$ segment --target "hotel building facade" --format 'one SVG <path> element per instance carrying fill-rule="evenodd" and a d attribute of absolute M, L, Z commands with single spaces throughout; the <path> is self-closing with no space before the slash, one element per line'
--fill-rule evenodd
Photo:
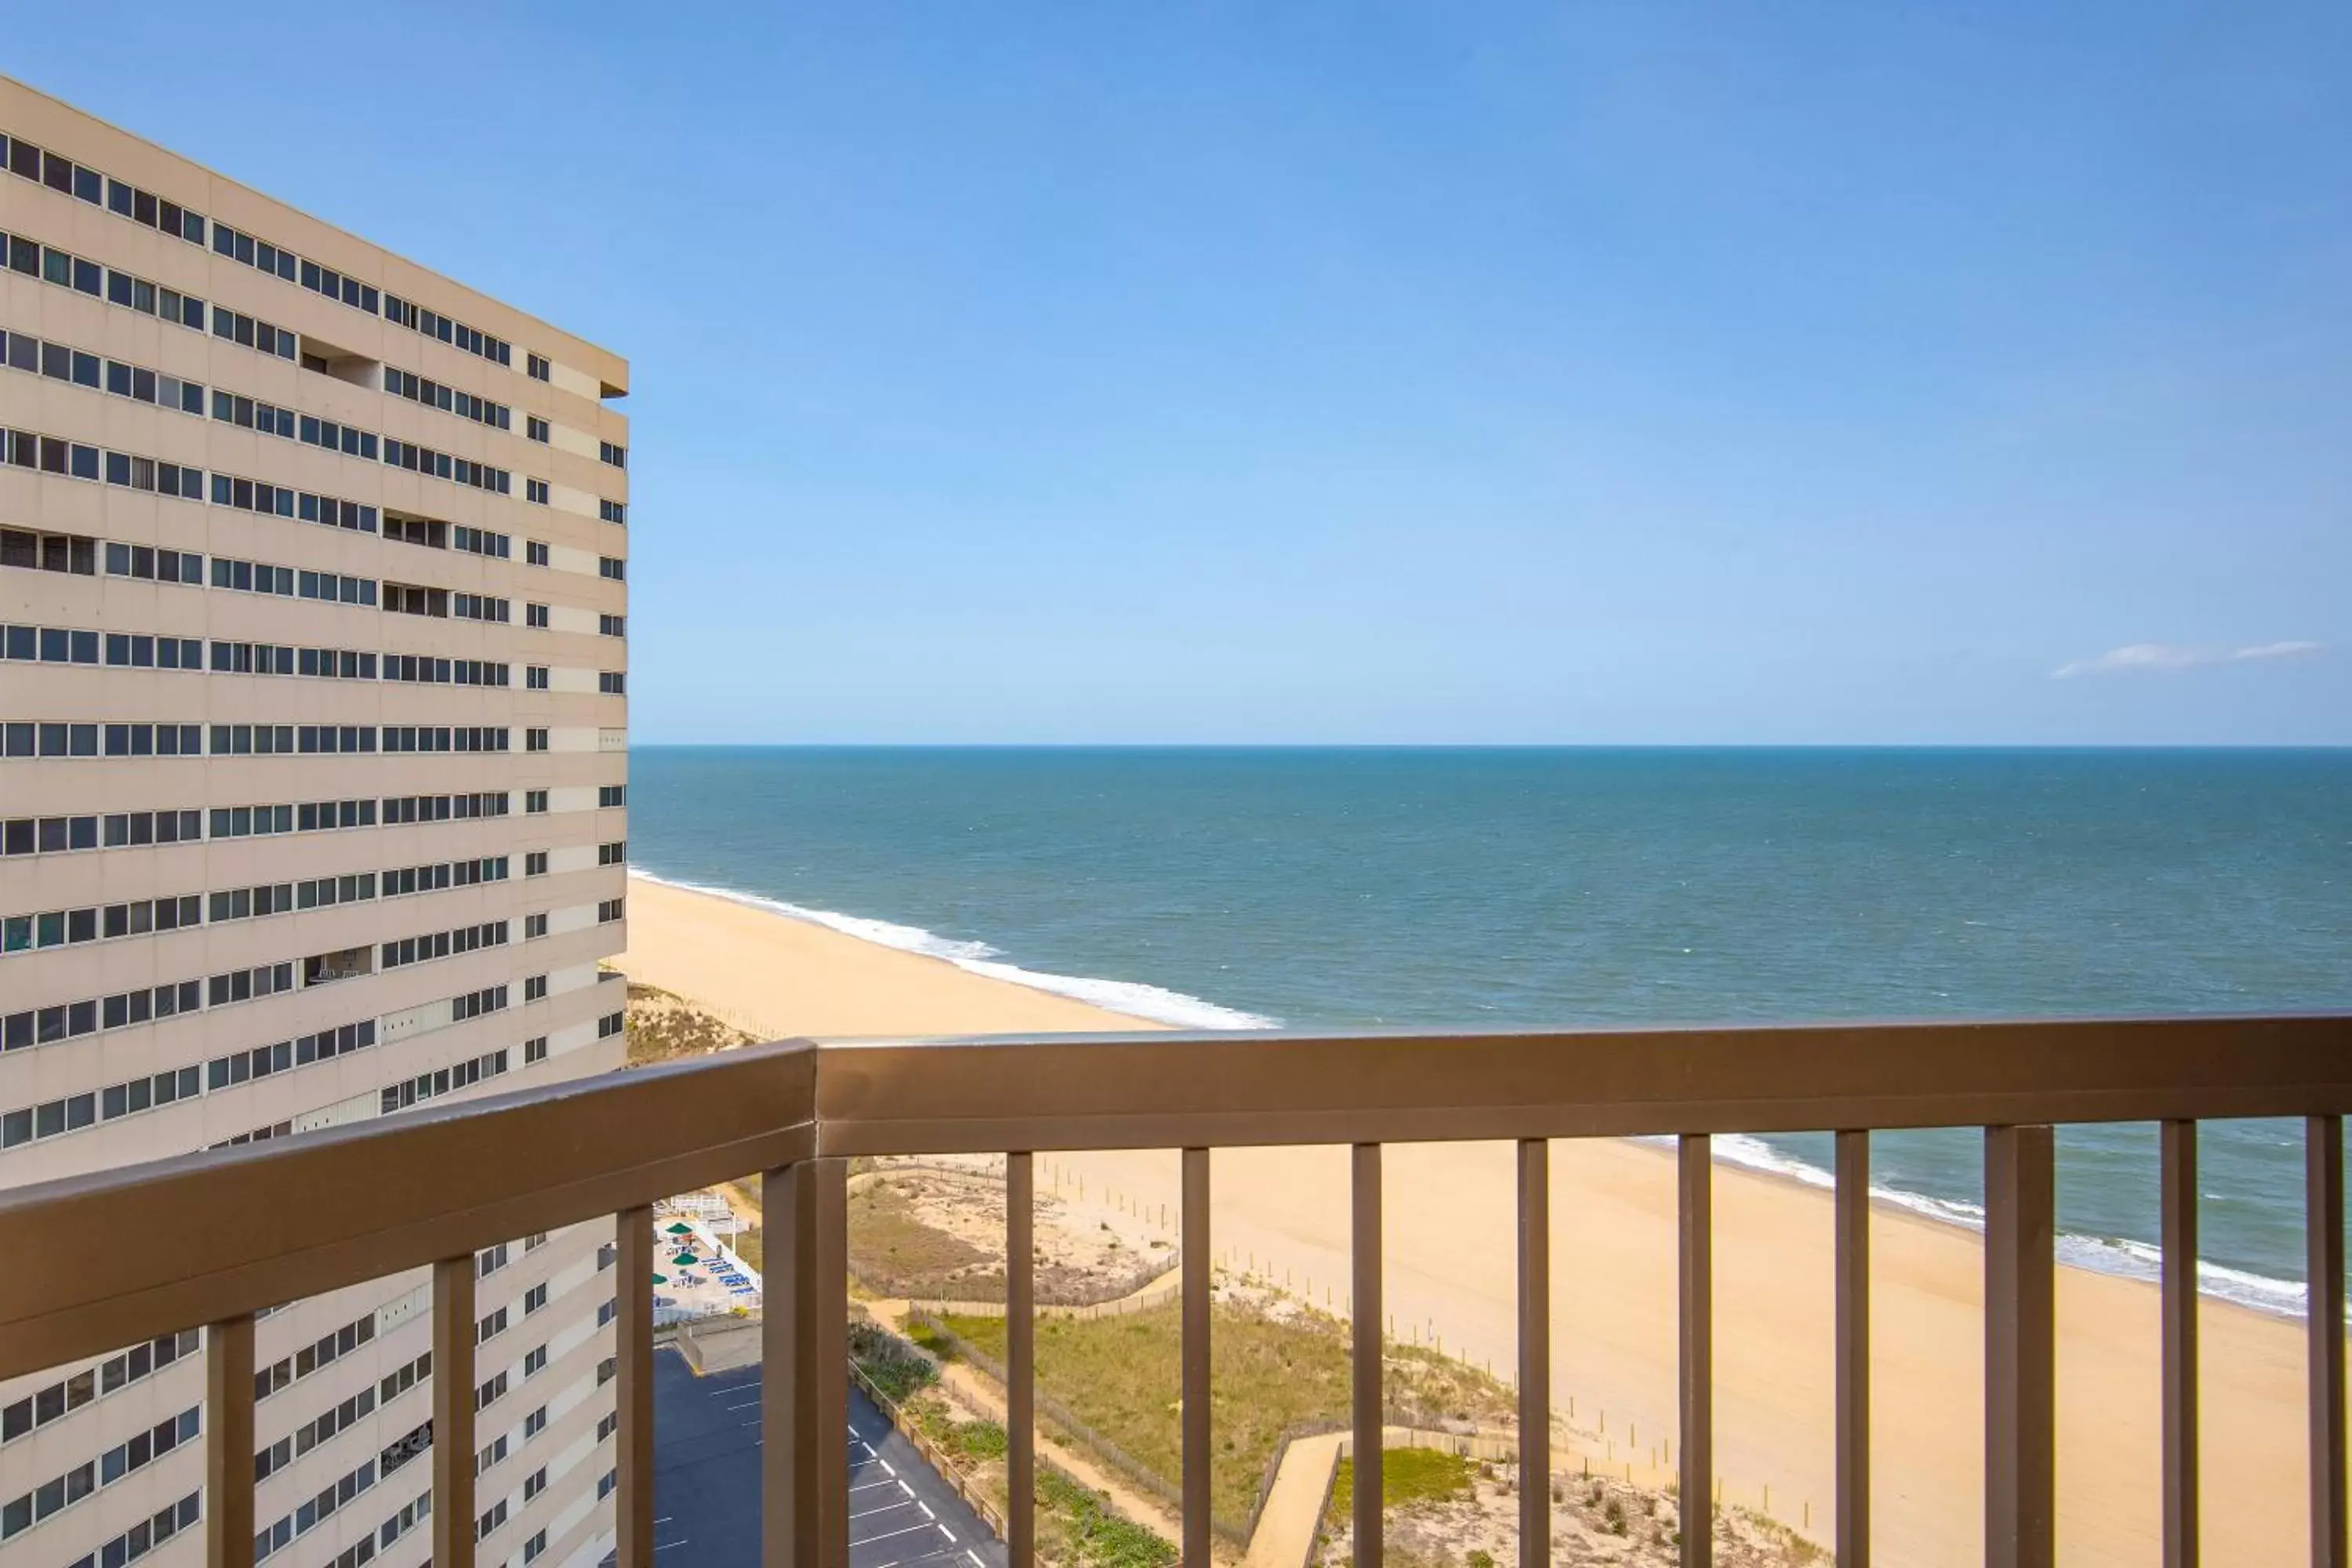
<path fill-rule="evenodd" d="M 624 987 L 599 965 L 625 946 L 626 638 L 627 364 L 612 354 L 3 78 L 0 82 L 0 1187 L 346 1123 L 618 1067 Z M 281 1306 L 257 1324 L 257 1558 L 302 1568 L 412 1568 L 430 1556 L 431 1280 L 423 1272 Z M 494 1247 L 477 1259 L 477 1541 L 483 1563 L 594 1564 L 612 1546 L 614 1236 L 607 1221 Z M 101 1568 L 199 1562 L 205 1494 L 203 1333 L 194 1328 L 87 1363 L 0 1384 L 0 1568 Z M 65 1269 L 118 1237 L 58 1236 L 53 1254 L 0 1266 Z"/>

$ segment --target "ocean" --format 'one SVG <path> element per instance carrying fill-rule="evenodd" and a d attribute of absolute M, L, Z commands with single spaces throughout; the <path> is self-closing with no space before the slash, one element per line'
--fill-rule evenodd
<path fill-rule="evenodd" d="M 636 747 L 632 753 L 631 862 L 644 874 L 729 895 L 992 974 L 1187 1027 L 1454 1027 L 2352 1009 L 2352 752 L 2191 751 L 1418 749 L 845 749 Z M 2303 1300 L 2300 1123 L 2205 1122 L 2201 1142 L 2202 1279 L 2209 1292 L 2275 1312 L 2299 1313 Z M 2061 1129 L 2057 1203 L 2066 1259 L 2141 1278 L 2155 1274 L 2157 1136 L 2152 1124 Z M 1887 1197 L 1958 1224 L 1980 1222 L 1980 1136 L 1959 1131 L 1881 1134 L 1873 1175 Z M 1717 1140 L 1720 1156 L 1826 1184 L 1827 1134 Z"/>

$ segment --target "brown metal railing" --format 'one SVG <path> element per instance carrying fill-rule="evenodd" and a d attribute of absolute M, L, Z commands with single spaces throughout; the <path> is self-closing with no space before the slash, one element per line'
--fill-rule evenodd
<path fill-rule="evenodd" d="M 646 1205 L 757 1169 L 767 1182 L 762 1485 L 770 1568 L 838 1568 L 846 1562 L 846 1173 L 854 1155 L 1007 1152 L 1008 1433 L 1011 1561 L 1025 1568 L 1034 1554 L 1034 1151 L 1175 1147 L 1182 1152 L 1182 1547 L 1187 1563 L 1209 1563 L 1210 1166 L 1216 1146 L 1346 1143 L 1353 1157 L 1356 1563 L 1381 1563 L 1381 1150 L 1389 1142 L 1506 1139 L 1518 1146 L 1520 1454 L 1525 1474 L 1549 1472 L 1549 1139 L 1667 1134 L 1679 1137 L 1680 1489 L 1703 1510 L 1711 1493 L 1711 1133 L 1830 1129 L 1836 1135 L 1836 1538 L 1840 1563 L 1869 1563 L 1868 1142 L 1871 1129 L 1976 1125 L 1986 1142 L 1986 1562 L 2007 1568 L 2054 1560 L 2053 1123 L 2136 1121 L 2162 1123 L 2163 1537 L 2168 1565 L 2198 1561 L 2194 1164 L 2199 1118 L 2305 1118 L 2308 1204 L 2312 1562 L 2346 1565 L 2342 1116 L 2352 1101 L 2352 1017 L 2309 1016 L 1439 1036 L 1150 1035 L 764 1047 L 0 1194 L 0 1259 L 40 1258 L 57 1235 L 106 1235 L 111 1244 L 67 1270 L 0 1266 L 0 1377 L 17 1375 L 200 1322 L 208 1331 L 206 1561 L 247 1568 L 253 1549 L 253 1314 L 274 1304 L 423 1265 L 434 1265 L 434 1563 L 472 1568 L 474 1253 L 499 1241 L 606 1215 L 620 1215 L 618 1553 L 621 1568 L 652 1568 L 651 1233 Z M 1522 1486 L 1521 1564 L 1548 1561 L 1549 1488 Z M 1683 1530 L 1682 1562 L 1711 1563 L 1713 1530 Z"/>

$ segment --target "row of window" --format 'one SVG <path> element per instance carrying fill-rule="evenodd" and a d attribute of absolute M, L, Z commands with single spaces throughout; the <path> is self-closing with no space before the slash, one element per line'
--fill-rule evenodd
<path fill-rule="evenodd" d="M 511 494 L 511 474 L 506 470 L 343 424 L 215 387 L 210 392 L 209 405 L 213 420 L 373 462 L 380 458 L 385 464 L 499 494 Z M 207 408 L 206 387 L 149 369 L 12 331 L 5 337 L 5 363 L 11 368 L 201 416 Z M 152 459 L 126 458 L 131 475 L 153 475 Z M 120 481 L 142 489 L 157 490 L 158 483 L 135 477 Z M 177 479 L 163 493 L 184 494 Z M 386 368 L 387 382 L 404 374 Z M 216 326 L 229 316 L 215 312 Z M 529 497 L 544 504 L 545 493 Z"/>
<path fill-rule="evenodd" d="M 217 589 L 373 607 L 377 605 L 377 580 L 216 556 L 212 561 L 211 586 Z M 136 575 L 137 549 L 110 542 L 107 547 L 109 575 Z M 186 562 L 202 559 L 184 552 L 181 555 L 183 583 L 186 583 Z M 117 552 L 124 552 L 127 572 L 116 572 Z M 157 579 L 163 580 L 160 558 Z"/>
<path fill-rule="evenodd" d="M 383 463 L 500 495 L 511 494 L 511 473 L 508 470 L 388 437 L 383 438 Z"/>
<path fill-rule="evenodd" d="M 205 836 L 203 810 L 166 810 L 0 820 L 0 854 L 13 856 L 199 841 Z M 340 801 L 211 808 L 211 837 L 226 838 L 375 826 L 379 820 L 378 802 L 372 797 Z M 499 791 L 382 797 L 381 820 L 384 826 L 505 816 L 511 807 L 509 793 Z M 605 805 L 624 804 L 625 785 L 603 787 L 621 793 Z M 544 799 L 533 809 L 545 811 Z"/>
<path fill-rule="evenodd" d="M 215 1058 L 201 1065 L 172 1068 L 49 1101 L 0 1112 L 0 1150 L 47 1140 L 369 1048 L 377 1042 L 377 1022 L 371 1018 Z M 393 1085 L 383 1091 L 385 1111 L 506 1072 L 507 1054 L 503 1049 L 446 1069 Z M 0 1430 L 11 1437 L 58 1417 L 89 1401 L 91 1373 L 86 1372 L 9 1406 L 0 1417 Z M 506 989 L 499 987 L 455 999 L 464 1018 L 504 1007 Z M 145 1346 L 107 1363 L 106 1377 L 117 1381 L 122 1371 L 140 1377 L 157 1351 Z M 339 1336 L 333 1334 L 279 1365 L 289 1376 L 304 1376 L 303 1356 L 319 1365 L 320 1346 L 331 1346 Z M 541 1037 L 539 1055 L 526 1054 L 526 1064 L 545 1058 L 545 1037 Z M 361 1331 L 349 1324 L 339 1334 L 348 1336 Z"/>
<path fill-rule="evenodd" d="M 288 1514 L 256 1532 L 253 1561 L 257 1564 L 316 1526 L 376 1484 L 377 1462 L 373 1457 Z"/>
<path fill-rule="evenodd" d="M 205 1008 L 219 1008 L 296 989 L 297 964 L 283 961 L 230 971 L 203 979 L 171 983 L 82 1000 L 15 1011 L 0 1017 L 0 1051 L 14 1051 L 121 1027 L 133 1026 Z M 310 955 L 299 961 L 299 984 L 308 988 L 371 973 L 372 945 Z M 507 1005 L 504 985 L 471 994 L 453 999 L 453 1021 L 464 1021 Z M 76 1114 L 69 1108 L 64 1131 L 74 1131 L 96 1119 L 95 1107 Z M 545 976 L 526 983 L 526 1002 L 545 995 Z M 470 941 L 479 946 L 478 927 Z"/>
<path fill-rule="evenodd" d="M 419 726 L 211 724 L 208 749 L 204 724 L 110 723 L 34 721 L 0 723 L 0 756 L 6 759 L 377 753 L 412 752 L 502 752 L 509 750 L 509 730 L 494 726 Z M 545 750 L 544 739 L 531 749 Z"/>
<path fill-rule="evenodd" d="M 142 900 L 110 905 L 0 917 L 0 954 L 175 930 L 202 923 L 202 897 L 197 895 Z"/>
<path fill-rule="evenodd" d="M 203 300 L 69 254 L 21 235 L 0 235 L 9 269 L 199 331 L 205 329 L 206 309 Z"/>
<path fill-rule="evenodd" d="M 76 1561 L 69 1568 L 123 1568 L 166 1542 L 181 1531 L 193 1528 L 200 1517 L 201 1492 L 190 1492 L 174 1505 L 168 1505 L 104 1543 L 100 1549 Z"/>
<path fill-rule="evenodd" d="M 511 410 L 506 405 L 386 364 L 383 370 L 383 390 L 407 399 L 503 430 L 510 429 Z M 544 422 L 531 416 L 530 424 L 542 426 Z"/>
<path fill-rule="evenodd" d="M 511 346 L 503 341 L 458 321 L 387 293 L 383 297 L 383 319 L 506 367 L 511 364 Z"/>
<path fill-rule="evenodd" d="M 101 1026 L 112 1028 L 199 1010 L 203 1004 L 204 982 L 193 979 L 72 1003 L 11 1012 L 0 1017 L 0 1051 L 11 1051 L 97 1032 Z"/>
<path fill-rule="evenodd" d="M 257 1403 L 321 1370 L 374 1339 L 376 1331 L 376 1314 L 372 1310 L 328 1333 L 314 1342 L 257 1371 L 255 1377 L 255 1398 Z"/>
<path fill-rule="evenodd" d="M 60 476 L 197 500 L 206 499 L 204 469 L 26 431 L 0 430 L 0 463 Z M 377 532 L 376 508 L 215 471 L 209 489 L 211 504 L 367 532 Z M 508 494 L 511 476 L 505 470 L 386 437 L 383 462 L 473 487 Z M 329 435 L 363 438 L 372 458 L 374 436 L 303 416 L 298 425 L 290 412 L 215 392 L 216 416 L 225 398 L 228 423 L 247 423 L 268 417 L 272 433 L 331 445 Z M 462 529 L 474 553 L 508 557 L 508 536 Z M 529 564 L 548 565 L 547 546 L 534 543 Z M 603 574 L 618 580 L 622 575 L 616 558 L 604 558 Z"/>
<path fill-rule="evenodd" d="M 10 172 L 93 205 L 102 205 L 142 224 L 201 246 L 205 241 L 205 217 L 150 194 L 101 175 L 99 172 L 21 139 L 0 133 L 0 151 Z"/>
<path fill-rule="evenodd" d="M 157 1338 L 27 1394 L 0 1409 L 0 1443 L 10 1441 L 131 1384 L 198 1350 L 200 1331 L 186 1330 Z"/>
<path fill-rule="evenodd" d="M 373 1413 L 378 1402 L 375 1385 L 363 1385 L 357 1393 L 329 1407 L 286 1436 L 255 1453 L 256 1479 L 257 1483 Z"/>
<path fill-rule="evenodd" d="M 221 224 L 213 224 L 212 243 L 214 251 L 288 281 L 296 281 L 312 291 L 374 316 L 378 312 L 378 289 L 284 249 Z"/>
<path fill-rule="evenodd" d="M 378 604 L 378 580 L 215 556 L 210 584 L 215 588 L 373 607 Z M 84 536 L 0 528 L 0 566 L 87 575 L 98 575 L 100 542 Z M 103 541 L 105 574 L 194 586 L 205 584 L 205 557 L 197 552 Z M 387 596 L 396 588 L 398 602 L 385 605 L 406 613 L 507 623 L 510 607 L 504 598 L 385 582 Z M 320 514 L 306 520 L 374 532 L 375 509 L 298 493 L 298 502 Z M 459 527 L 454 530 L 457 548 L 504 557 L 509 542 L 506 536 Z M 529 605 L 526 625 L 541 630 L 551 626 L 548 605 Z M 602 635 L 625 637 L 625 618 L 607 615 L 599 619 Z M 620 580 L 625 564 L 613 557 L 601 562 L 599 574 Z M 530 541 L 530 565 L 549 564 L 548 546 Z M 10 435 L 0 431 L 0 445 Z"/>
<path fill-rule="evenodd" d="M 511 559 L 511 536 L 464 525 L 452 525 L 442 521 L 387 513 L 383 526 L 383 538 L 436 549 L 454 549 L 487 557 Z"/>
<path fill-rule="evenodd" d="M 509 922 L 501 919 L 381 943 L 380 968 L 387 970 L 464 954 L 488 947 L 505 945 L 509 940 Z"/>
<path fill-rule="evenodd" d="M 5 338 L 5 362 L 8 367 L 199 416 L 206 410 L 205 385 L 75 349 L 68 345 L 10 331 Z"/>
<path fill-rule="evenodd" d="M 385 653 L 383 662 L 384 680 L 395 682 L 505 688 L 510 684 L 509 664 L 499 661 Z"/>
<path fill-rule="evenodd" d="M 200 639 L 65 628 L 9 625 L 0 627 L 0 659 L 201 671 L 206 668 L 205 644 Z M 262 674 L 349 679 L 376 679 L 376 654 L 369 651 L 216 640 L 211 643 L 209 668 L 217 673 Z"/>
<path fill-rule="evenodd" d="M 404 326 L 504 366 L 511 366 L 511 346 L 503 341 L 352 279 L 286 249 L 220 224 L 210 226 L 214 251 L 365 312 Z M 0 135 L 12 171 L 68 195 L 200 245 L 205 242 L 206 220 L 200 215 L 19 139 Z M 536 378 L 545 380 L 543 357 L 529 355 Z"/>
<path fill-rule="evenodd" d="M 89 1496 L 101 1486 L 112 1483 L 200 1434 L 201 1406 L 195 1406 L 166 1420 L 109 1450 L 98 1459 L 88 1461 L 17 1497 L 0 1502 L 0 1541 L 6 1541 Z"/>
<path fill-rule="evenodd" d="M 509 1052 L 503 1048 L 385 1087 L 381 1092 L 381 1112 L 389 1114 L 506 1073 L 509 1068 Z M 505 986 L 496 987 L 499 1007 L 505 1006 Z"/>

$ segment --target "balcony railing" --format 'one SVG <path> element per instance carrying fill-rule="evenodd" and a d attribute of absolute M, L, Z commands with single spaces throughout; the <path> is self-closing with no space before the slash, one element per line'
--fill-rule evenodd
<path fill-rule="evenodd" d="M 433 1563 L 474 1563 L 474 1256 L 480 1247 L 604 1215 L 619 1215 L 619 1568 L 653 1568 L 651 1203 L 756 1170 L 768 1183 L 762 1469 L 765 1561 L 772 1568 L 838 1568 L 847 1561 L 846 1170 L 853 1156 L 1003 1152 L 1007 1157 L 1009 1551 L 1017 1568 L 1034 1561 L 1033 1151 L 1181 1148 L 1182 1556 L 1210 1563 L 1210 1164 L 1217 1146 L 1349 1144 L 1352 1155 L 1355 1563 L 1381 1563 L 1382 1144 L 1497 1139 L 1517 1142 L 1521 1464 L 1542 1476 L 1549 1450 L 1548 1139 L 1670 1134 L 1679 1141 L 1680 1498 L 1712 1495 L 1711 1133 L 1835 1131 L 1835 1550 L 1848 1568 L 1870 1562 L 1868 1139 L 1875 1128 L 1982 1127 L 1986 1151 L 1985 1561 L 2002 1568 L 2052 1563 L 2054 1555 L 2053 1123 L 2161 1123 L 2162 1521 L 2167 1564 L 2198 1561 L 2196 1121 L 2222 1116 L 2306 1119 L 2311 1562 L 2347 1563 L 2342 1116 L 2352 1104 L 2352 1017 L 2306 1016 L 1458 1035 L 1151 1035 L 840 1044 L 783 1043 L 0 1193 L 0 1378 L 98 1354 L 196 1323 L 207 1324 L 206 1561 L 246 1568 L 254 1552 L 254 1315 L 278 1304 L 422 1265 L 433 1265 Z M 1549 1488 L 1521 1486 L 1520 1563 L 1547 1562 Z M 67 1268 L 37 1266 L 62 1235 L 110 1239 Z M 1683 1531 L 1682 1562 L 1710 1563 L 1713 1531 Z"/>

